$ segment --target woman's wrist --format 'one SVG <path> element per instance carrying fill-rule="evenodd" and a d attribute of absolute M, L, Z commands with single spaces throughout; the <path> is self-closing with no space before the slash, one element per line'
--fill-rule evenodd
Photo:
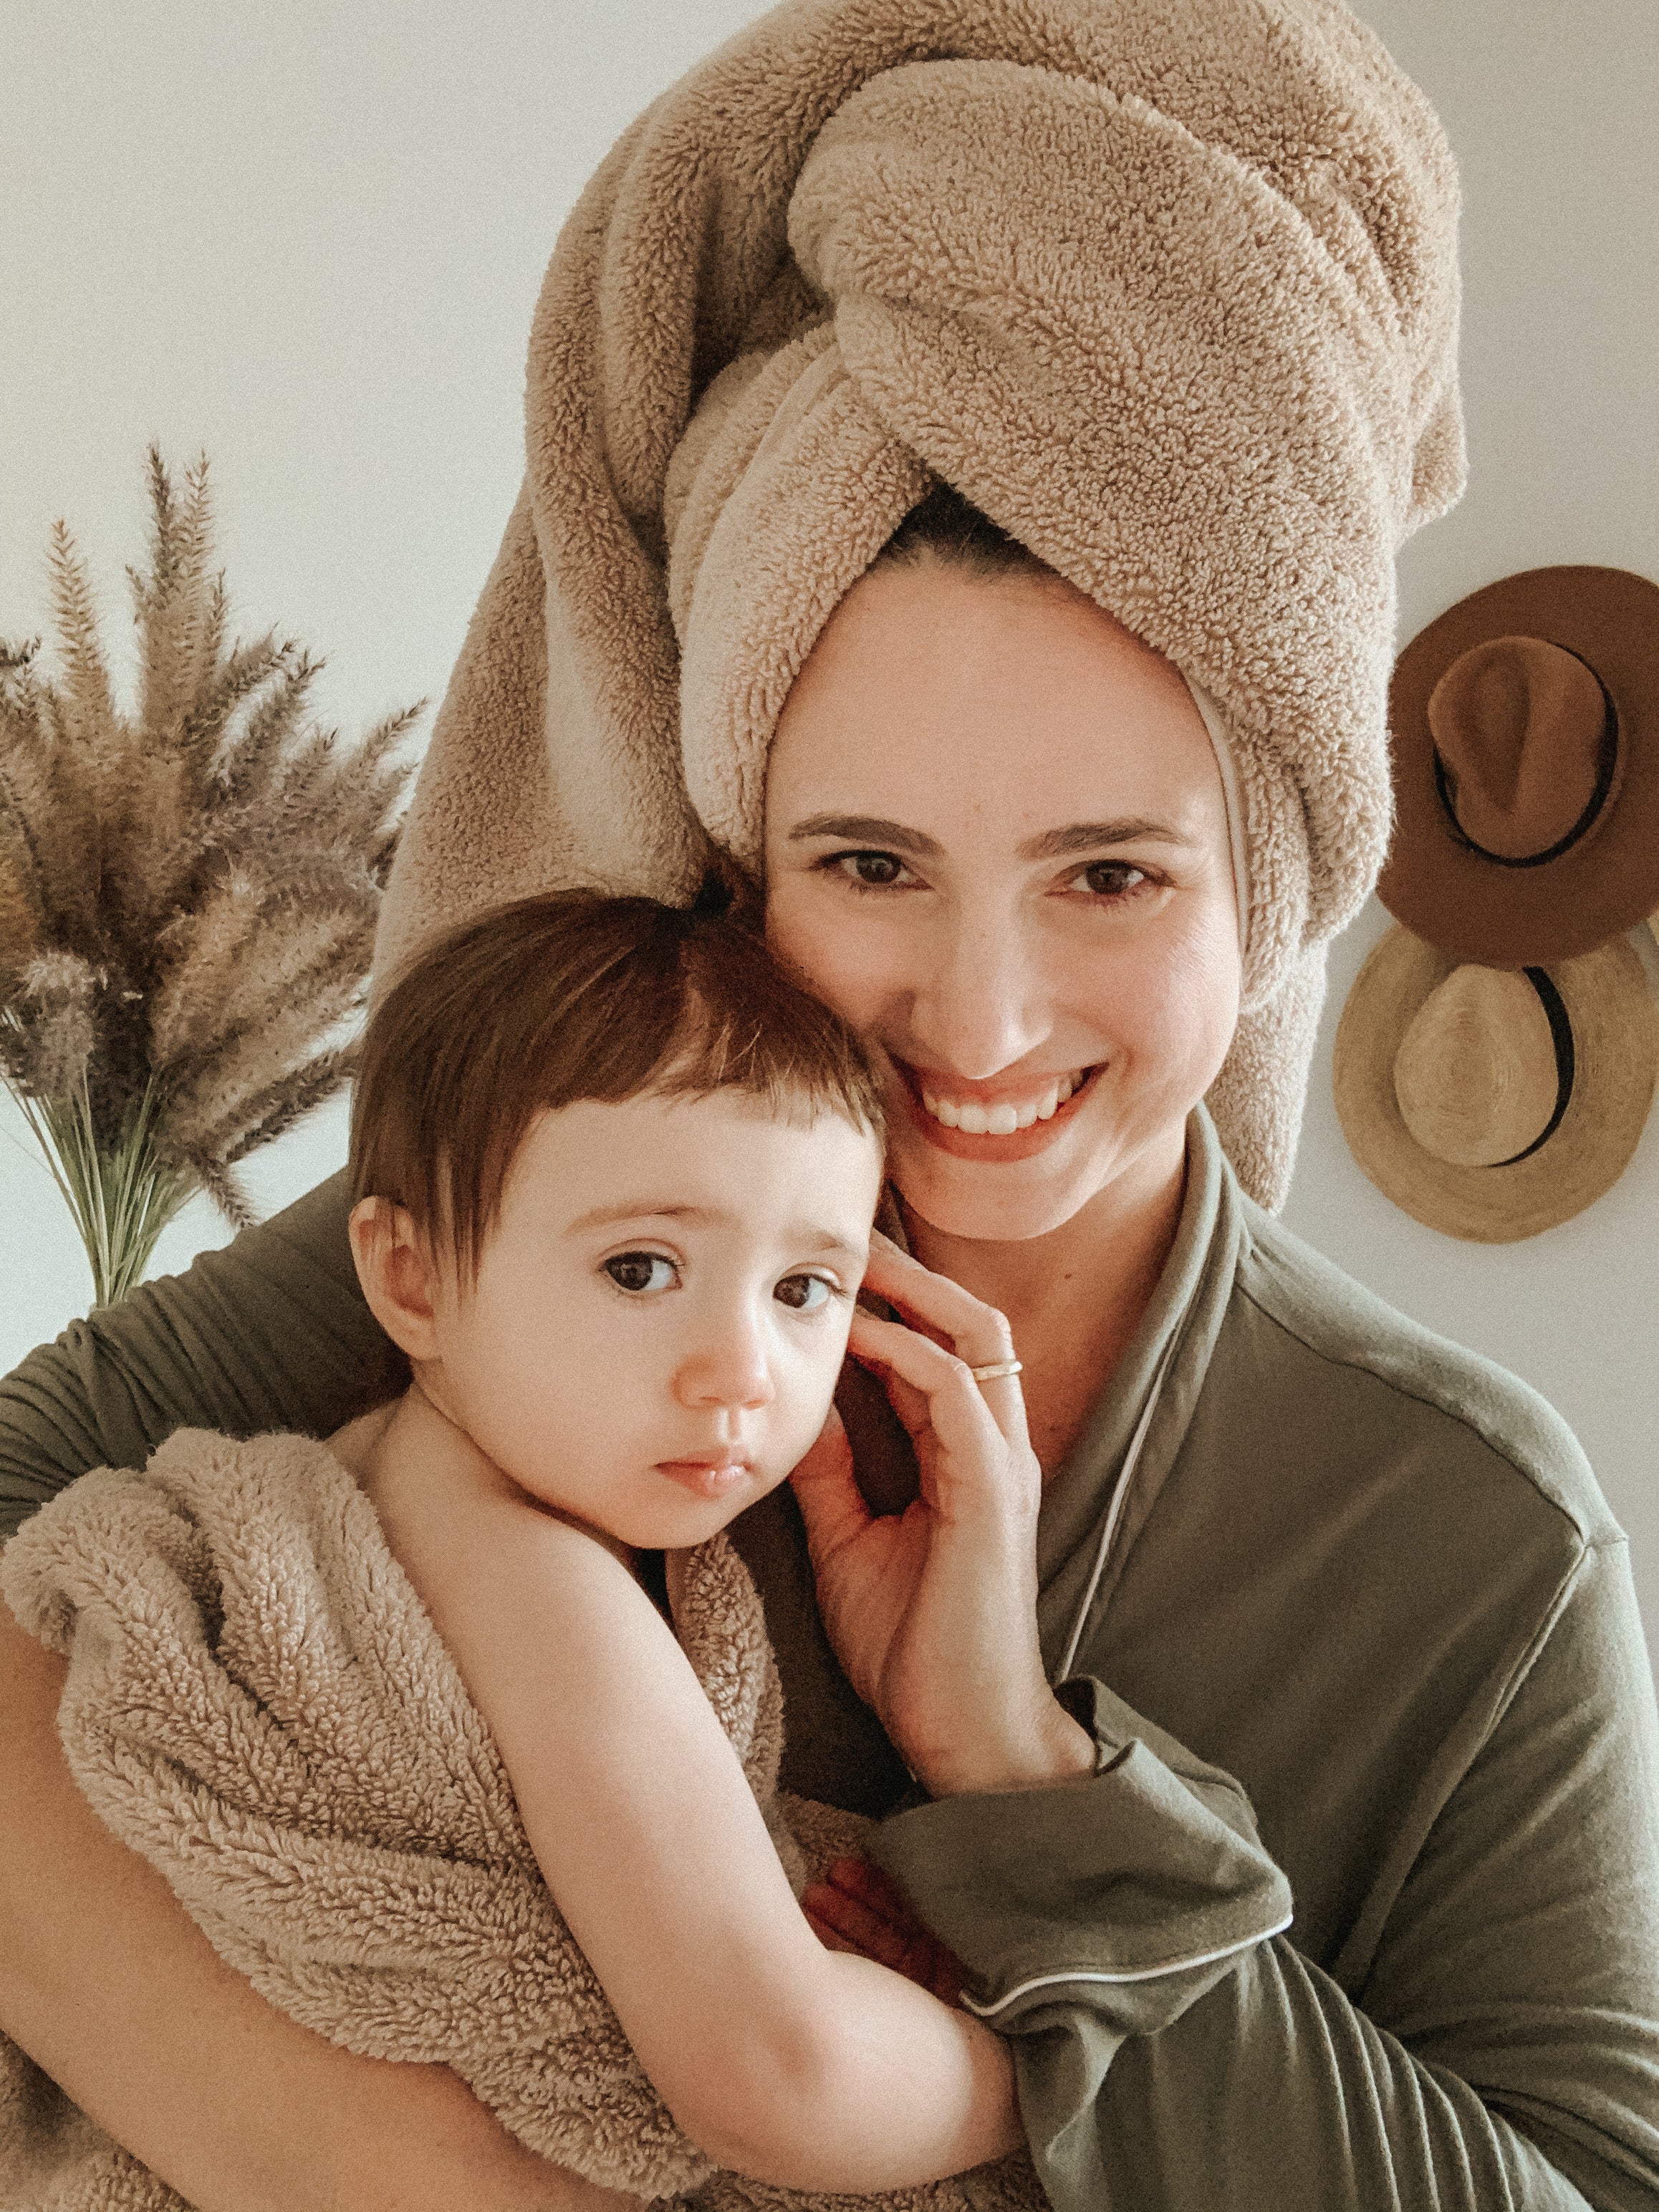
<path fill-rule="evenodd" d="M 915 1778 L 935 1799 L 962 1794 L 1011 1791 L 1048 1786 L 1094 1772 L 1097 1749 L 1093 1737 L 1046 1688 L 1042 1701 L 1034 1704 L 1028 1716 L 995 1735 L 910 1762 Z"/>

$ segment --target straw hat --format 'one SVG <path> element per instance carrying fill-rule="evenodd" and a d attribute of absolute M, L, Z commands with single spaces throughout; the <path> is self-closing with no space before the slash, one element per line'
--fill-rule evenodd
<path fill-rule="evenodd" d="M 1389 697 L 1397 826 L 1377 895 L 1399 922 L 1455 959 L 1502 969 L 1553 963 L 1591 951 L 1634 927 L 1659 905 L 1659 585 L 1622 569 L 1565 565 L 1522 572 L 1470 594 L 1422 630 L 1398 659 Z"/>
<path fill-rule="evenodd" d="M 1480 1243 L 1514 1242 L 1563 1222 L 1588 1206 L 1615 1182 L 1636 1149 L 1659 1077 L 1659 1028 L 1641 962 L 1629 943 L 1616 941 L 1586 956 L 1514 972 L 1461 963 L 1396 927 L 1370 951 L 1345 1006 L 1334 1046 L 1334 1085 L 1339 1116 L 1353 1155 L 1371 1181 L 1408 1214 L 1445 1234 Z"/>

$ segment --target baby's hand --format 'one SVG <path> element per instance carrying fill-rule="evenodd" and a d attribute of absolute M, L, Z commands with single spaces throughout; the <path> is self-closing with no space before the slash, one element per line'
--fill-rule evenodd
<path fill-rule="evenodd" d="M 892 1322 L 859 1310 L 848 1339 L 851 1356 L 877 1370 L 915 1447 L 921 1493 L 901 1516 L 872 1516 L 854 1481 L 845 1433 L 836 1414 L 792 1478 L 805 1522 L 821 1611 L 831 1641 L 854 1687 L 875 1710 L 912 1772 L 935 1796 L 969 1789 L 1014 1788 L 1087 1770 L 1093 1746 L 1052 1697 L 1043 1671 L 1036 1631 L 1036 1531 L 1042 1479 L 1028 1437 L 1018 1374 L 975 1378 L 972 1369 L 1012 1363 L 1012 1339 L 1004 1316 L 876 1236 L 866 1284 L 905 1317 Z"/>

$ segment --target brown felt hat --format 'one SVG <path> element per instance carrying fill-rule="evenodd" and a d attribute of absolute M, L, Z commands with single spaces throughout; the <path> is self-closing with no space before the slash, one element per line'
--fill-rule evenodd
<path fill-rule="evenodd" d="M 1353 1156 L 1374 1184 L 1412 1217 L 1452 1237 L 1488 1243 L 1516 1241 L 1569 1219 L 1611 1188 L 1633 1153 L 1649 1113 L 1659 1071 L 1659 1026 L 1639 957 L 1622 939 L 1573 959 L 1512 971 L 1461 963 L 1397 927 L 1375 946 L 1358 976 L 1341 1017 L 1334 1048 L 1334 1086 L 1340 1119 Z"/>
<path fill-rule="evenodd" d="M 1515 969 L 1583 955 L 1630 930 L 1659 906 L 1659 586 L 1627 570 L 1563 565 L 1520 573 L 1470 594 L 1424 629 L 1399 657 L 1391 684 L 1389 709 L 1397 820 L 1377 894 L 1390 913 L 1415 934 L 1458 961 Z"/>

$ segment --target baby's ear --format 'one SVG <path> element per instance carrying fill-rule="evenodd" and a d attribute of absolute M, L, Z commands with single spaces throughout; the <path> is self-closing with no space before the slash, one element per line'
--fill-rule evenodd
<path fill-rule="evenodd" d="M 359 1281 L 368 1305 L 387 1334 L 416 1362 L 428 1362 L 439 1357 L 434 1304 L 437 1287 L 433 1256 L 427 1241 L 419 1236 L 408 1210 L 384 1198 L 368 1197 L 357 1203 L 349 1215 L 349 1234 Z"/>

